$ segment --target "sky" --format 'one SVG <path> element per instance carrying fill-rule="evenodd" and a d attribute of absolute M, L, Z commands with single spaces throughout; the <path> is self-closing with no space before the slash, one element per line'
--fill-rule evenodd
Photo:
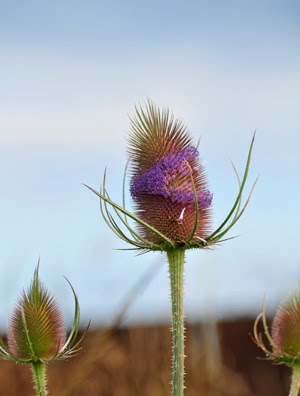
<path fill-rule="evenodd" d="M 247 191 L 259 174 L 259 180 L 247 211 L 231 233 L 240 237 L 225 243 L 212 252 L 196 251 L 187 252 L 185 304 L 188 319 L 223 318 L 259 313 L 264 293 L 270 313 L 300 282 L 300 249 L 298 240 L 300 191 L 299 182 L 300 159 L 299 154 L 300 49 L 299 2 L 293 1 L 171 1 L 113 1 L 109 2 L 60 0 L 51 2 L 21 1 L 0 2 L 0 271 L 0 328 L 6 328 L 9 315 L 23 288 L 28 285 L 39 257 L 41 278 L 56 296 L 69 322 L 72 315 L 72 295 L 63 276 L 67 276 L 77 291 L 81 306 L 83 325 L 90 317 L 94 326 L 112 321 L 133 288 L 149 273 L 149 283 L 141 287 L 126 317 L 126 323 L 145 323 L 169 320 L 170 310 L 167 264 L 163 254 L 136 255 L 115 249 L 126 247 L 110 233 L 100 216 L 98 199 L 82 183 L 98 189 L 106 167 L 108 188 L 112 197 L 120 203 L 130 117 L 136 105 L 143 104 L 148 97 L 160 106 L 167 106 L 175 116 L 184 120 L 196 143 L 201 136 L 200 155 L 205 164 L 209 186 L 214 195 L 213 226 L 217 226 L 228 213 L 237 193 L 237 184 L 230 160 L 242 174 L 253 133 L 257 131 Z"/>

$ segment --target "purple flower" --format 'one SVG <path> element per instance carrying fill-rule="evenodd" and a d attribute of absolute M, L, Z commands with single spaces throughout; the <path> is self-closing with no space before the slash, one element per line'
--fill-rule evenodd
<path fill-rule="evenodd" d="M 167 110 L 160 110 L 150 102 L 145 110 L 137 110 L 136 118 L 131 120 L 132 129 L 129 140 L 129 153 L 132 164 L 132 176 L 130 186 L 130 191 L 135 203 L 139 218 L 159 231 L 173 241 L 179 243 L 184 243 L 190 239 L 196 220 L 198 225 L 193 236 L 193 241 L 199 237 L 203 239 L 207 236 L 210 222 L 210 208 L 212 201 L 212 195 L 207 189 L 203 166 L 199 161 L 199 151 L 191 144 L 191 139 L 186 129 L 179 120 L 174 120 Z M 160 243 L 159 237 L 146 229 L 140 229 L 147 239 L 155 243 Z"/>
<path fill-rule="evenodd" d="M 193 161 L 197 160 L 199 153 L 197 149 L 193 146 L 190 146 L 180 151 L 166 155 L 159 160 L 153 167 L 139 175 L 134 176 L 131 180 L 130 192 L 134 200 L 138 202 L 140 196 L 144 194 L 159 195 L 169 199 L 175 203 L 181 203 L 189 207 L 195 204 L 193 188 L 188 165 L 188 161 Z M 210 206 L 212 201 L 212 194 L 208 191 L 202 190 L 200 186 L 196 192 L 199 207 L 206 208 Z"/>

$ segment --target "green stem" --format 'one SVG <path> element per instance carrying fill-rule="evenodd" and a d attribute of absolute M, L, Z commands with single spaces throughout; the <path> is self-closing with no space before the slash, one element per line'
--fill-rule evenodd
<path fill-rule="evenodd" d="M 300 366 L 295 365 L 293 368 L 292 380 L 291 385 L 289 396 L 299 396 L 300 394 Z"/>
<path fill-rule="evenodd" d="M 171 291 L 172 315 L 172 390 L 172 396 L 183 396 L 184 392 L 184 321 L 183 298 L 183 283 L 184 261 L 185 252 L 184 249 L 177 248 L 167 252 L 169 267 Z"/>
<path fill-rule="evenodd" d="M 32 365 L 32 369 L 33 377 L 35 385 L 36 393 L 37 396 L 47 396 L 48 393 L 46 387 L 46 368 L 44 363 L 39 361 L 36 361 L 31 363 Z"/>

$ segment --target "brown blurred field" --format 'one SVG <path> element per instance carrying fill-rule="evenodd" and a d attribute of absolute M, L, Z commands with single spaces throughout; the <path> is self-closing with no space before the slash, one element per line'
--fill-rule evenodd
<path fill-rule="evenodd" d="M 49 393 L 53 396 L 92 396 L 96 395 L 107 396 L 157 396 L 170 395 L 170 359 L 171 337 L 168 326 L 155 326 L 89 331 L 83 343 L 83 350 L 75 359 L 51 363 L 48 368 L 49 378 Z M 186 367 L 186 396 L 282 396 L 288 394 L 289 371 L 283 367 L 273 365 L 268 361 L 256 359 L 262 355 L 252 341 L 249 334 L 252 330 L 253 319 L 242 319 L 240 320 L 223 322 L 217 325 L 199 323 L 187 327 Z M 0 362 L 0 395 L 32 395 L 31 375 L 28 367 L 8 362 Z"/>

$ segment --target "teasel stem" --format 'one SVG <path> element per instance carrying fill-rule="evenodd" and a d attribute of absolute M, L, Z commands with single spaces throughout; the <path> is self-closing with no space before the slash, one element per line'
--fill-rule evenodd
<path fill-rule="evenodd" d="M 172 311 L 172 396 L 183 396 L 184 392 L 184 340 L 185 336 L 184 321 L 183 296 L 183 287 L 184 279 L 183 281 L 184 266 L 185 250 L 181 248 L 178 248 L 167 251 L 169 265 Z"/>
<path fill-rule="evenodd" d="M 32 365 L 32 369 L 33 377 L 36 389 L 36 395 L 39 396 L 47 396 L 48 394 L 46 386 L 46 370 L 45 363 L 44 363 L 40 361 L 34 361 L 30 364 Z"/>
<path fill-rule="evenodd" d="M 289 396 L 299 396 L 300 394 L 300 366 L 298 365 L 296 365 L 294 366 L 293 367 L 292 381 L 291 386 Z"/>

